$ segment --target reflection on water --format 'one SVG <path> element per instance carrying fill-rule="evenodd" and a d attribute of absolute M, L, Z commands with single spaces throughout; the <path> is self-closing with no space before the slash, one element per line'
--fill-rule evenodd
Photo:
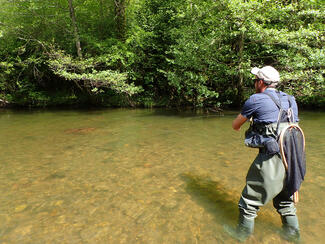
<path fill-rule="evenodd" d="M 239 133 L 232 130 L 230 124 L 236 113 L 228 112 L 222 116 L 214 115 L 193 114 L 189 112 L 178 113 L 160 110 L 135 110 L 118 109 L 95 111 L 43 111 L 23 112 L 1 111 L 0 118 L 0 243 L 236 243 L 223 232 L 223 224 L 235 225 L 237 215 L 237 203 L 245 181 L 246 172 L 257 151 L 243 147 L 243 138 L 244 130 Z M 304 243 L 320 243 L 324 237 L 325 219 L 323 208 L 325 182 L 324 147 L 325 141 L 324 137 L 325 113 L 307 112 L 301 114 L 301 125 L 305 132 L 307 141 L 307 174 L 301 190 L 298 211 Z M 279 237 L 280 219 L 270 203 L 259 212 L 254 236 L 246 243 L 287 243 Z"/>

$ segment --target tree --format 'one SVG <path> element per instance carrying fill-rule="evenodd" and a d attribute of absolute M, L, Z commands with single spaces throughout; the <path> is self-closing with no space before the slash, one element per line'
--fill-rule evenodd
<path fill-rule="evenodd" d="M 116 26 L 119 39 L 124 40 L 126 32 L 126 7 L 129 1 L 127 0 L 114 0 L 115 8 L 114 7 L 115 11 Z"/>
<path fill-rule="evenodd" d="M 114 97 L 115 101 L 129 99 L 129 103 L 152 104 L 163 106 L 239 106 L 253 91 L 253 84 L 249 70 L 254 66 L 272 65 L 278 69 L 282 76 L 281 89 L 295 95 L 300 104 L 325 106 L 324 91 L 324 38 L 325 8 L 323 2 L 318 0 L 304 0 L 296 1 L 280 0 L 276 1 L 258 0 L 127 0 L 64 0 L 42 1 L 37 0 L 19 1 L 0 0 L 1 7 L 0 14 L 0 99 L 26 105 L 39 106 L 62 103 L 77 103 L 85 101 L 102 104 L 112 104 L 108 101 Z"/>
<path fill-rule="evenodd" d="M 79 33 L 78 29 L 77 24 L 75 13 L 75 12 L 73 4 L 73 0 L 68 0 L 69 6 L 69 10 L 72 23 L 74 36 L 75 40 L 76 48 L 78 57 L 79 57 L 81 60 L 82 56 L 80 41 Z"/>
<path fill-rule="evenodd" d="M 179 96 L 193 103 L 204 105 L 212 101 L 224 103 L 233 102 L 238 105 L 251 93 L 252 81 L 249 71 L 252 66 L 274 65 L 281 72 L 283 79 L 282 87 L 288 92 L 296 95 L 299 101 L 307 97 L 320 96 L 313 93 L 320 90 L 324 91 L 324 66 L 317 61 L 325 59 L 322 49 L 324 42 L 323 34 L 324 24 L 324 12 L 318 9 L 307 1 L 302 1 L 298 4 L 286 2 L 282 4 L 266 1 L 251 1 L 235 0 L 229 1 L 193 0 L 190 5 L 186 5 L 179 10 L 180 27 L 175 30 L 174 36 L 177 44 L 171 46 L 170 51 L 173 57 L 169 61 L 172 68 L 166 71 L 168 75 L 169 83 L 177 89 Z M 311 22 L 311 13 L 319 18 Z"/>

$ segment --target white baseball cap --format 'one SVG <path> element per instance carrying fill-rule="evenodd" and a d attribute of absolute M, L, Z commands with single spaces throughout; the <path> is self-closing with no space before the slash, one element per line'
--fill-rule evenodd
<path fill-rule="evenodd" d="M 255 75 L 259 78 L 261 79 L 268 85 L 272 84 L 272 83 L 276 85 L 279 83 L 280 79 L 280 75 L 278 71 L 274 68 L 271 66 L 264 66 L 264 67 L 260 69 L 256 67 L 252 68 L 251 73 Z"/>

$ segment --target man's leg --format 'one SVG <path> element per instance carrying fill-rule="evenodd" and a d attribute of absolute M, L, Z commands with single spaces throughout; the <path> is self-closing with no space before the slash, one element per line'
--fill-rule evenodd
<path fill-rule="evenodd" d="M 292 241 L 299 241 L 300 239 L 300 234 L 298 218 L 296 214 L 296 210 L 292 197 L 289 197 L 286 191 L 284 190 L 275 197 L 273 201 L 273 204 L 277 211 L 281 216 L 283 232 L 282 233 L 282 237 L 287 240 Z"/>
<path fill-rule="evenodd" d="M 254 201 L 249 201 L 250 198 L 252 200 L 251 196 L 247 194 L 247 188 L 249 188 L 250 187 L 246 185 L 242 193 L 242 195 L 239 202 L 239 214 L 237 227 L 235 229 L 228 226 L 224 227 L 227 233 L 235 239 L 239 241 L 244 242 L 249 236 L 253 234 L 254 230 L 254 225 L 255 219 L 257 215 L 257 211 L 259 210 L 258 204 L 254 204 Z"/>
<path fill-rule="evenodd" d="M 242 194 L 239 203 L 239 216 L 238 225 L 235 232 L 238 235 L 231 235 L 235 238 L 242 241 L 248 238 L 254 232 L 254 221 L 257 216 L 257 212 L 260 206 L 264 205 L 282 191 L 283 187 L 283 183 L 285 176 L 285 169 L 281 160 L 278 155 L 271 156 L 264 153 L 259 153 L 249 169 L 246 179 L 246 185 L 242 192 Z"/>

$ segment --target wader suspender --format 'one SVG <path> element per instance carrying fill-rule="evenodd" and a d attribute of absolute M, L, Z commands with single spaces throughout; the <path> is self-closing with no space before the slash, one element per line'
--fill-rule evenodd
<path fill-rule="evenodd" d="M 276 131 L 277 132 L 277 136 L 279 136 L 279 127 L 281 120 L 281 115 L 283 110 L 282 108 L 280 94 L 277 90 L 276 92 L 277 96 L 278 96 L 279 100 L 277 100 L 269 93 L 265 91 L 262 93 L 270 97 L 273 102 L 275 103 L 279 110 L 279 115 L 278 115 Z M 287 122 L 292 123 L 294 122 L 294 115 L 291 107 L 292 107 L 291 97 L 288 94 L 288 98 L 289 106 L 287 114 L 289 121 Z"/>

